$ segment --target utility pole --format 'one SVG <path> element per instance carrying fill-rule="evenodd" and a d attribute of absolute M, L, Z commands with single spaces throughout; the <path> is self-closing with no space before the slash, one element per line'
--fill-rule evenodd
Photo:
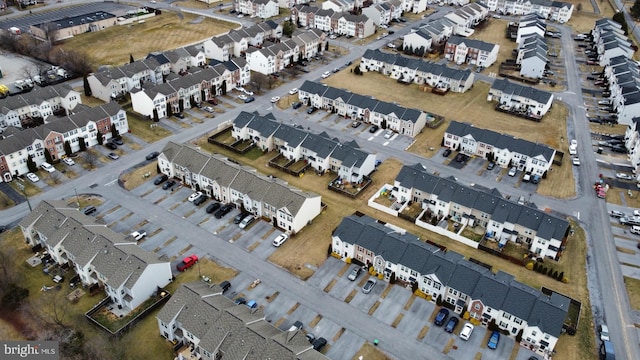
<path fill-rule="evenodd" d="M 25 197 L 29 208 L 30 212 L 32 211 L 32 207 L 29 200 L 27 193 L 26 193 L 24 184 L 17 182 L 17 185 L 18 187 L 21 191 Z"/>

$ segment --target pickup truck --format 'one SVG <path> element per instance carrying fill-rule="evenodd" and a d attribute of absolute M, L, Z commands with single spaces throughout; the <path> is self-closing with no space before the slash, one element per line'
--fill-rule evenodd
<path fill-rule="evenodd" d="M 608 212 L 611 217 L 616 218 L 620 218 L 625 216 L 625 214 L 619 211 L 615 210 L 611 210 Z"/>
<path fill-rule="evenodd" d="M 622 216 L 624 217 L 620 217 L 619 220 L 620 224 L 625 225 L 633 225 L 640 226 L 640 217 L 636 216 L 630 217 Z"/>

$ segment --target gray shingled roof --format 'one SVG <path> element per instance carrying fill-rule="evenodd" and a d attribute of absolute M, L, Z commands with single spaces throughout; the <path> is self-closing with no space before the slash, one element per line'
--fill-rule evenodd
<path fill-rule="evenodd" d="M 517 95 L 525 98 L 534 100 L 540 103 L 545 104 L 550 100 L 553 95 L 549 92 L 541 90 L 535 88 L 514 83 L 510 82 L 506 79 L 497 79 L 492 83 L 491 89 L 496 89 L 501 91 L 506 94 Z"/>

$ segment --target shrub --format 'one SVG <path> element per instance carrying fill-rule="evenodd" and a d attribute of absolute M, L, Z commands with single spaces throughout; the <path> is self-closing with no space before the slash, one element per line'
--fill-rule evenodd
<path fill-rule="evenodd" d="M 530 270 L 537 271 L 537 263 L 535 262 L 529 262 L 528 264 L 527 262 L 526 268 Z"/>
<path fill-rule="evenodd" d="M 389 282 L 391 283 L 389 284 L 394 284 L 396 283 L 396 279 L 395 272 L 392 272 L 390 278 Z"/>
<path fill-rule="evenodd" d="M 439 296 L 436 299 L 436 305 L 438 306 L 442 306 L 442 299 L 441 295 L 437 295 Z"/>
<path fill-rule="evenodd" d="M 553 278 L 557 280 L 558 278 L 558 272 L 556 269 L 553 273 Z"/>
<path fill-rule="evenodd" d="M 469 320 L 470 316 L 470 315 L 468 311 L 465 311 L 462 317 L 465 320 Z"/>
<path fill-rule="evenodd" d="M 569 278 L 567 277 L 563 277 L 562 280 L 563 283 L 567 283 L 569 282 Z"/>
<path fill-rule="evenodd" d="M 475 326 L 479 326 L 481 324 L 480 320 L 474 319 L 476 318 L 471 318 L 469 321 L 471 324 Z"/>
<path fill-rule="evenodd" d="M 338 259 L 342 259 L 341 258 L 340 254 L 339 254 L 332 252 L 331 255 L 332 256 Z"/>
<path fill-rule="evenodd" d="M 351 258 L 346 258 L 345 261 L 347 264 L 351 264 Z"/>
<path fill-rule="evenodd" d="M 564 277 L 564 272 L 562 272 L 564 271 L 560 272 L 557 278 L 558 281 L 563 281 Z"/>
<path fill-rule="evenodd" d="M 522 339 L 523 333 L 523 329 L 520 329 L 515 339 L 516 343 L 520 343 Z"/>
<path fill-rule="evenodd" d="M 491 319 L 487 326 L 488 330 L 493 331 L 497 330 L 499 329 L 497 325 L 496 324 L 495 319 Z"/>
<path fill-rule="evenodd" d="M 412 292 L 416 293 L 416 291 L 420 291 L 422 294 L 422 290 L 421 292 L 418 287 L 418 283 L 417 282 L 413 282 L 415 283 L 412 283 Z M 395 281 L 395 273 L 394 274 L 393 272 L 392 277 Z"/>
<path fill-rule="evenodd" d="M 378 273 L 377 276 L 379 280 L 382 280 L 384 277 L 383 273 Z"/>

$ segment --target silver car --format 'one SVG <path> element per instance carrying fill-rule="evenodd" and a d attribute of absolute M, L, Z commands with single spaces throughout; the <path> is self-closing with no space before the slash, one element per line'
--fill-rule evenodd
<path fill-rule="evenodd" d="M 376 284 L 377 283 L 377 279 L 373 277 L 371 278 L 369 278 L 365 284 L 362 289 L 363 293 L 367 294 L 370 293 Z"/>

